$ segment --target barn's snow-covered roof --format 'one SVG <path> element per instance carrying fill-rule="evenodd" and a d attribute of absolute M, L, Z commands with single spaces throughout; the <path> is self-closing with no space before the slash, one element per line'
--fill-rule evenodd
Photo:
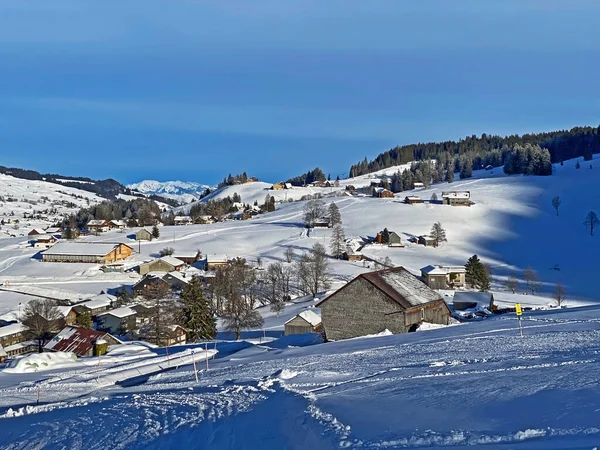
<path fill-rule="evenodd" d="M 62 255 L 85 256 L 105 256 L 107 255 L 120 244 L 111 243 L 67 242 L 59 242 L 50 249 L 46 250 L 43 254 L 48 255 Z"/>
<path fill-rule="evenodd" d="M 446 266 L 432 265 L 428 265 L 428 266 L 421 268 L 421 272 L 425 274 L 432 275 L 446 275 L 452 273 L 465 273 L 466 271 L 465 266 Z"/>
<path fill-rule="evenodd" d="M 315 326 L 319 325 L 321 322 L 321 316 L 312 310 L 309 309 L 302 312 L 296 316 L 295 316 L 291 319 L 285 322 L 284 325 L 287 324 L 298 317 L 302 318 L 303 319 L 307 322 L 314 327 Z"/>
<path fill-rule="evenodd" d="M 122 307 L 111 310 L 104 312 L 98 316 L 111 315 L 118 318 L 122 318 L 131 316 L 137 314 L 136 311 L 129 307 Z"/>
<path fill-rule="evenodd" d="M 469 199 L 470 197 L 470 191 L 449 191 L 445 192 L 442 192 L 442 198 L 446 198 L 465 199 Z"/>

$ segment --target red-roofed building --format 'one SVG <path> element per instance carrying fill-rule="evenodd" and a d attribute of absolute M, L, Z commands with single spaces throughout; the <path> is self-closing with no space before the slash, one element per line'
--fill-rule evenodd
<path fill-rule="evenodd" d="M 45 351 L 73 352 L 78 356 L 97 356 L 106 353 L 107 345 L 121 344 L 121 342 L 108 333 L 83 328 L 74 326 L 67 326 L 44 347 Z"/>

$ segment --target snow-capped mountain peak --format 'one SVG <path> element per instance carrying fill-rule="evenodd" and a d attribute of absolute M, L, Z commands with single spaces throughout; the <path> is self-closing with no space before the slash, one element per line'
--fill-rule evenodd
<path fill-rule="evenodd" d="M 146 180 L 136 183 L 127 185 L 128 188 L 139 192 L 139 193 L 150 195 L 155 194 L 160 196 L 177 200 L 183 203 L 188 203 L 199 198 L 206 189 L 211 187 L 197 182 L 173 181 L 160 182 L 155 180 Z"/>

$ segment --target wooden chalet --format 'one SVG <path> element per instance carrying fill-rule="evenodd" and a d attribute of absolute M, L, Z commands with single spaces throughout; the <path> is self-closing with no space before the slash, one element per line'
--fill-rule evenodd
<path fill-rule="evenodd" d="M 379 187 L 381 188 L 374 188 L 373 195 L 374 197 L 381 198 L 394 198 L 394 194 L 389 190 L 384 188 Z"/>
<path fill-rule="evenodd" d="M 91 232 L 106 232 L 110 230 L 111 229 L 109 221 L 105 220 L 98 219 L 94 219 L 87 222 L 86 228 Z"/>
<path fill-rule="evenodd" d="M 56 244 L 58 240 L 55 236 L 51 235 L 44 235 L 42 236 L 38 236 L 33 245 L 34 248 L 40 248 L 47 249 L 51 247 Z"/>
<path fill-rule="evenodd" d="M 416 277 L 402 267 L 361 274 L 316 305 L 321 309 L 321 318 L 327 340 L 338 340 L 373 334 L 388 330 L 394 333 L 403 333 L 416 330 L 421 323 L 426 322 L 447 325 L 450 319 L 450 311 L 443 298 L 435 291 L 431 289 Z"/>
<path fill-rule="evenodd" d="M 176 216 L 174 219 L 174 224 L 179 226 L 180 225 L 189 225 L 193 224 L 193 220 L 192 219 L 190 216 Z"/>
<path fill-rule="evenodd" d="M 421 278 L 431 289 L 453 289 L 459 287 L 463 287 L 465 284 L 465 278 L 466 270 L 464 266 L 440 266 L 428 265 L 428 266 L 421 268 Z"/>
<path fill-rule="evenodd" d="M 410 195 L 412 196 L 406 196 L 404 200 L 404 203 L 409 204 L 416 204 L 423 203 L 423 200 L 418 196 Z"/>

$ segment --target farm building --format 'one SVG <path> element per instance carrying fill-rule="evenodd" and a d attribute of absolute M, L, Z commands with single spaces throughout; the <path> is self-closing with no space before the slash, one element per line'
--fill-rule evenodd
<path fill-rule="evenodd" d="M 109 333 L 72 326 L 66 326 L 61 332 L 48 342 L 44 348 L 45 351 L 66 352 L 72 352 L 81 357 L 88 356 L 96 356 L 105 354 L 109 345 L 121 344 L 122 342 L 110 335 Z"/>
<path fill-rule="evenodd" d="M 306 310 L 284 323 L 284 335 L 315 333 L 319 333 L 322 331 L 321 316 L 312 310 Z"/>
<path fill-rule="evenodd" d="M 465 276 L 466 270 L 464 266 L 440 266 L 428 265 L 428 266 L 421 268 L 421 276 L 423 281 L 432 289 L 452 289 L 457 287 L 461 287 L 465 285 Z"/>
<path fill-rule="evenodd" d="M 315 219 L 312 223 L 313 228 L 331 228 L 331 223 L 329 219 L 329 218 L 324 217 L 326 218 L 321 218 Z"/>
<path fill-rule="evenodd" d="M 148 230 L 145 228 L 141 229 L 135 233 L 135 240 L 138 241 L 151 241 L 153 238 L 152 233 Z"/>
<path fill-rule="evenodd" d="M 278 183 L 274 183 L 271 187 L 271 190 L 280 190 L 285 189 L 285 183 L 281 182 L 276 182 Z"/>
<path fill-rule="evenodd" d="M 471 204 L 470 195 L 470 191 L 447 191 L 442 193 L 442 203 L 446 205 L 459 206 L 470 206 Z"/>
<path fill-rule="evenodd" d="M 136 311 L 128 307 L 122 307 L 102 313 L 97 316 L 97 326 L 98 330 L 105 331 L 114 335 L 122 335 L 134 331 L 136 327 L 136 318 L 137 314 Z"/>
<path fill-rule="evenodd" d="M 195 224 L 212 224 L 216 222 L 217 221 L 213 216 L 207 215 L 202 215 L 194 218 L 194 220 L 193 220 Z"/>
<path fill-rule="evenodd" d="M 147 274 L 133 286 L 133 291 L 136 296 L 151 296 L 162 289 L 167 289 L 175 291 L 178 291 L 184 288 L 189 282 L 184 275 L 175 271 L 168 273 L 151 273 Z"/>
<path fill-rule="evenodd" d="M 494 297 L 492 293 L 488 292 L 460 291 L 455 293 L 453 301 L 453 307 L 455 311 L 461 311 L 474 308 L 481 307 L 487 308 L 490 312 L 494 310 Z"/>
<path fill-rule="evenodd" d="M 164 256 L 151 262 L 139 265 L 139 273 L 142 275 L 152 272 L 164 272 L 181 271 L 185 266 L 184 262 L 174 257 L 170 256 Z"/>
<path fill-rule="evenodd" d="M 28 233 L 28 236 L 38 236 L 46 234 L 46 233 L 44 230 L 35 228 Z"/>
<path fill-rule="evenodd" d="M 402 246 L 401 237 L 396 233 L 392 231 L 388 231 L 386 239 L 385 234 L 385 229 L 376 235 L 376 239 L 377 243 L 382 244 L 387 244 L 390 246 Z"/>
<path fill-rule="evenodd" d="M 58 242 L 57 238 L 52 235 L 44 235 L 42 236 L 38 236 L 34 244 L 34 248 L 42 248 L 47 249 L 51 247 Z"/>
<path fill-rule="evenodd" d="M 207 270 L 213 270 L 219 267 L 222 267 L 227 265 L 230 263 L 230 259 L 225 255 L 207 255 L 206 258 L 206 266 Z"/>
<path fill-rule="evenodd" d="M 174 224 L 177 225 L 189 225 L 193 224 L 193 221 L 191 217 L 189 216 L 176 216 L 174 219 Z"/>
<path fill-rule="evenodd" d="M 375 188 L 373 192 L 373 196 L 379 198 L 394 198 L 394 194 L 389 190 L 384 188 Z"/>
<path fill-rule="evenodd" d="M 90 243 L 68 242 L 60 242 L 42 253 L 42 261 L 47 262 L 91 263 L 102 264 L 107 264 L 126 259 L 132 254 L 133 249 L 127 245 L 122 243 Z"/>
<path fill-rule="evenodd" d="M 413 184 L 413 188 L 416 189 L 423 189 L 425 187 L 424 183 L 420 182 L 414 182 Z"/>
<path fill-rule="evenodd" d="M 418 236 L 417 241 L 418 244 L 423 245 L 426 247 L 436 247 L 435 239 L 428 235 L 420 235 L 422 236 Z"/>
<path fill-rule="evenodd" d="M 117 298 L 106 294 L 95 297 L 84 302 L 76 305 L 73 308 L 77 314 L 81 314 L 86 313 L 93 317 L 110 309 L 115 302 Z"/>
<path fill-rule="evenodd" d="M 322 322 L 327 340 L 338 340 L 378 333 L 387 329 L 394 333 L 403 333 L 414 330 L 423 322 L 448 325 L 450 317 L 450 311 L 442 297 L 401 266 L 400 267 L 361 274 L 319 303 L 317 307 L 321 308 Z"/>
<path fill-rule="evenodd" d="M 193 252 L 183 253 L 178 253 L 173 255 L 173 259 L 174 258 L 183 262 L 186 264 L 191 265 L 201 259 L 201 253 L 198 251 L 191 251 Z"/>
<path fill-rule="evenodd" d="M 122 220 L 112 220 L 110 221 L 109 222 L 109 228 L 111 229 L 115 229 L 124 230 L 126 227 L 126 223 Z"/>
<path fill-rule="evenodd" d="M 110 226 L 109 221 L 97 219 L 94 219 L 87 222 L 86 228 L 90 231 L 93 232 L 106 232 L 110 230 Z"/>
<path fill-rule="evenodd" d="M 31 341 L 27 340 L 26 333 L 26 327 L 20 323 L 12 323 L 1 327 L 0 328 L 0 347 L 4 348 L 5 357 L 12 357 L 35 351 L 37 346 Z"/>
<path fill-rule="evenodd" d="M 406 196 L 404 200 L 404 203 L 409 204 L 418 204 L 423 203 L 423 200 L 418 196 Z"/>
<path fill-rule="evenodd" d="M 148 324 L 144 324 L 139 330 L 139 338 L 146 341 L 153 343 L 160 346 L 182 345 L 187 342 L 187 333 L 185 329 L 178 325 L 172 325 L 168 327 L 168 330 L 159 337 L 157 337 L 154 328 Z"/>
<path fill-rule="evenodd" d="M 75 324 L 77 317 L 77 313 L 74 308 L 75 307 L 69 306 L 58 306 L 57 309 L 58 309 L 61 316 L 63 317 L 65 326 L 66 325 L 71 325 Z"/>
<path fill-rule="evenodd" d="M 46 234 L 62 234 L 63 230 L 63 228 L 61 227 L 47 227 L 45 231 Z"/>

